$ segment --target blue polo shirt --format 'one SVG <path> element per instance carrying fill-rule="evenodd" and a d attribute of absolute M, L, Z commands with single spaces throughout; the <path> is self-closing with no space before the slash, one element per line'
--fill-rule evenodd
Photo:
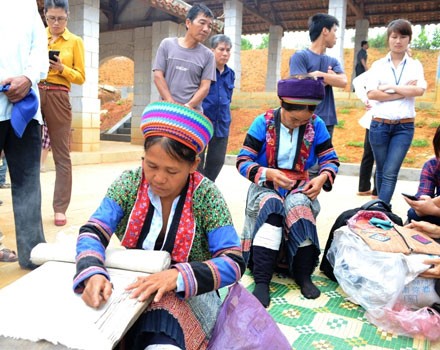
<path fill-rule="evenodd" d="M 332 67 L 332 69 L 336 74 L 340 74 L 344 73 L 342 66 L 336 58 L 329 56 L 325 54 L 321 55 L 315 53 L 309 49 L 296 51 L 291 57 L 289 62 L 290 70 L 290 75 L 304 74 L 316 71 L 327 73 L 328 67 Z M 338 123 L 337 118 L 334 97 L 332 85 L 326 84 L 325 87 L 325 96 L 321 103 L 318 104 L 314 112 L 318 116 L 323 119 L 326 125 L 335 125 Z"/>
<path fill-rule="evenodd" d="M 217 68 L 216 71 L 216 81 L 212 81 L 208 95 L 203 101 L 202 105 L 203 107 L 203 113 L 212 121 L 214 128 L 214 136 L 219 137 L 229 137 L 229 129 L 231 121 L 231 116 L 230 107 L 235 81 L 235 72 L 226 65 L 224 70 L 221 74 Z"/>

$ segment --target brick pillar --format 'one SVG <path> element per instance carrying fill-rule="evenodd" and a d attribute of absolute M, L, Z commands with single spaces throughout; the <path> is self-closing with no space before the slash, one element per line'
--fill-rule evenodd
<path fill-rule="evenodd" d="M 277 83 L 280 79 L 281 59 L 281 42 L 283 35 L 283 28 L 280 26 L 271 25 L 269 29 L 269 36 L 268 57 L 267 70 L 265 91 L 272 92 L 277 91 Z"/>
<path fill-rule="evenodd" d="M 83 39 L 85 50 L 85 60 L 86 80 L 84 84 L 80 86 L 73 84 L 70 96 L 72 107 L 72 128 L 74 129 L 72 143 L 72 151 L 88 152 L 89 151 L 98 151 L 100 146 L 100 101 L 98 97 L 99 63 L 99 9 L 100 5 L 99 0 L 90 0 L 86 3 L 82 0 L 70 0 L 70 13 L 68 25 L 69 30 Z"/>
<path fill-rule="evenodd" d="M 332 15 L 338 19 L 339 23 L 337 34 L 338 39 L 335 46 L 331 49 L 327 49 L 327 54 L 334 57 L 338 59 L 343 68 L 344 66 L 344 50 L 343 50 L 346 21 L 347 5 L 347 0 L 329 0 L 329 5 L 328 14 Z"/>
<path fill-rule="evenodd" d="M 241 83 L 241 64 L 240 59 L 241 45 L 242 25 L 243 9 L 243 5 L 241 1 L 227 0 L 224 3 L 224 7 L 225 21 L 224 34 L 230 38 L 232 42 L 232 52 L 231 57 L 228 64 L 235 72 L 236 76 L 235 85 L 235 91 L 240 91 Z"/>

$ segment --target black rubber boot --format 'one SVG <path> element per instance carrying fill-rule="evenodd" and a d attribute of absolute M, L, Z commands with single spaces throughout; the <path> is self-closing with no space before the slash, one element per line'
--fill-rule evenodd
<path fill-rule="evenodd" d="M 315 299 L 320 296 L 320 292 L 318 288 L 312 283 L 311 276 L 317 263 L 318 255 L 317 249 L 314 245 L 307 246 L 298 248 L 297 252 L 293 260 L 293 270 L 292 270 L 294 281 L 299 285 L 302 294 L 305 298 L 310 299 Z"/>
<path fill-rule="evenodd" d="M 278 253 L 278 251 L 273 250 L 266 248 L 258 246 L 252 246 L 253 266 L 253 272 L 254 280 L 256 285 L 253 292 L 254 296 L 259 300 L 264 307 L 268 307 L 270 303 L 269 285 L 272 278 L 273 273 Z"/>

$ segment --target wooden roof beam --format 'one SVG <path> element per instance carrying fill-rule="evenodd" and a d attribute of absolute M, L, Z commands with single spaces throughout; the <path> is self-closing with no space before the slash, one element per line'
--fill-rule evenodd
<path fill-rule="evenodd" d="M 365 17 L 363 6 L 363 0 L 361 3 L 362 8 L 355 3 L 354 4 L 354 0 L 349 0 L 347 1 L 347 5 L 350 9 L 350 10 L 354 12 L 356 19 L 361 19 Z"/>
<path fill-rule="evenodd" d="M 258 12 L 258 11 L 247 5 L 242 1 L 243 7 L 245 9 L 249 12 L 254 16 L 267 23 L 271 25 L 276 25 L 276 23 L 274 23 L 267 17 L 265 17 Z"/>

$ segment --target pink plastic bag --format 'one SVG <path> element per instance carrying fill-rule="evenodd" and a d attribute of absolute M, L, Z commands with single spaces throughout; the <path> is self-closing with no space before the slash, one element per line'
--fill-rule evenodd
<path fill-rule="evenodd" d="M 366 314 L 368 320 L 377 326 L 394 333 L 412 337 L 417 336 L 423 336 L 427 338 L 431 341 L 436 341 L 440 340 L 440 315 L 434 310 L 428 307 L 424 307 L 417 310 L 410 309 L 406 306 L 397 303 L 392 309 L 384 307 L 382 316 L 377 315 L 377 318 L 368 312 Z"/>
<path fill-rule="evenodd" d="M 271 316 L 256 298 L 239 283 L 235 283 L 230 289 L 222 305 L 208 346 L 208 350 L 288 350 L 292 348 L 285 336 Z"/>

